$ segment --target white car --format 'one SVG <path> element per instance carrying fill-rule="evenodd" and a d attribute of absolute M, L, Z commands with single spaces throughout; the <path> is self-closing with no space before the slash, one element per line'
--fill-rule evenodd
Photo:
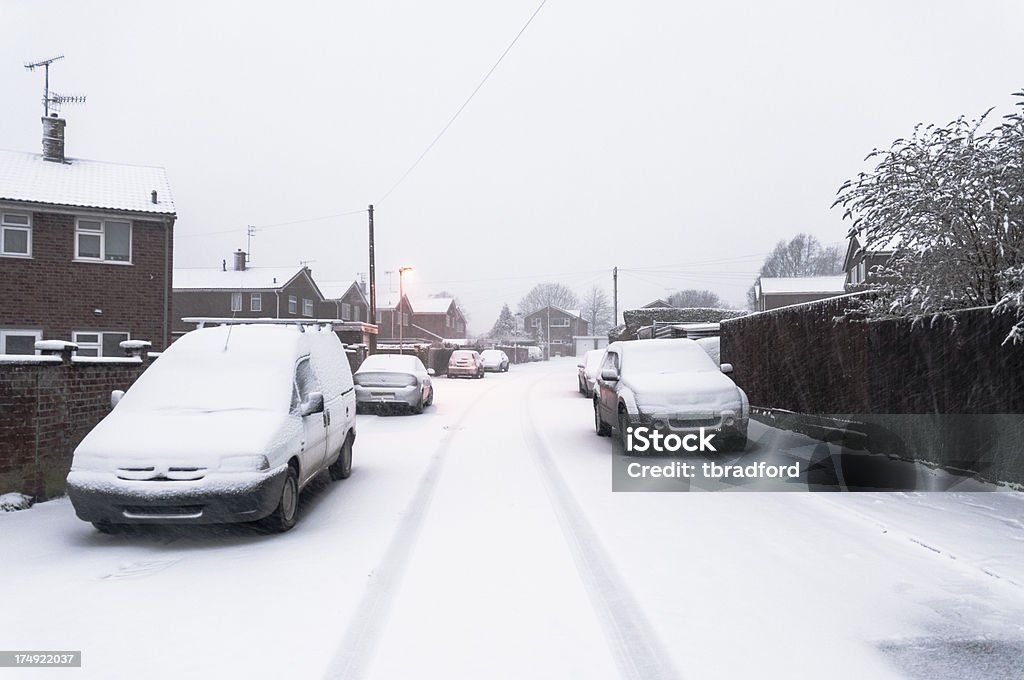
<path fill-rule="evenodd" d="M 696 434 L 702 429 L 715 435 L 714 441 L 728 449 L 742 450 L 746 446 L 750 406 L 746 394 L 725 374 L 733 371 L 730 364 L 716 364 L 696 341 L 687 339 L 649 339 L 609 344 L 600 369 L 594 401 L 595 428 L 599 436 L 610 436 L 613 426 L 624 439 L 629 426 L 644 426 L 663 433 Z"/>
<path fill-rule="evenodd" d="M 497 349 L 489 349 L 481 352 L 480 354 L 484 367 L 484 371 L 508 372 L 510 360 L 505 352 Z"/>
<path fill-rule="evenodd" d="M 431 377 L 432 371 L 426 369 L 418 357 L 409 355 L 378 354 L 366 358 L 356 371 L 354 377 L 357 405 L 361 410 L 375 406 L 403 405 L 416 414 L 422 413 L 424 408 L 433 403 L 434 393 Z"/>
<path fill-rule="evenodd" d="M 350 476 L 355 428 L 355 396 L 350 368 L 341 342 L 329 327 L 249 324 L 208 327 L 189 332 L 171 345 L 138 379 L 126 393 L 112 394 L 113 409 L 83 440 L 75 450 L 66 488 L 78 517 L 107 532 L 122 524 L 195 524 L 263 520 L 274 531 L 288 531 L 297 521 L 300 489 L 326 469 L 335 480 Z"/>
<path fill-rule="evenodd" d="M 578 391 L 582 394 L 588 397 L 592 397 L 595 393 L 596 387 L 597 375 L 606 350 L 602 349 L 587 350 L 578 364 Z"/>

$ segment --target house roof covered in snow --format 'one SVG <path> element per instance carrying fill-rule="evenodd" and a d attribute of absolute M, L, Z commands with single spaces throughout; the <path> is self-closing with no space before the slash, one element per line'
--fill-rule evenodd
<path fill-rule="evenodd" d="M 265 290 L 280 289 L 307 270 L 303 267 L 279 268 L 266 268 L 254 267 L 239 271 L 230 269 L 226 271 L 220 268 L 173 269 L 173 290 Z"/>
<path fill-rule="evenodd" d="M 445 314 L 454 301 L 452 297 L 428 297 L 422 298 L 410 299 L 410 303 L 414 312 L 424 314 Z"/>
<path fill-rule="evenodd" d="M 362 299 L 369 304 L 359 282 L 355 281 L 329 281 L 327 282 L 318 282 L 318 286 L 326 300 L 337 300 L 346 296 L 350 290 L 354 287 Z"/>
<path fill-rule="evenodd" d="M 175 215 L 176 211 L 165 170 L 159 167 L 136 166 L 81 159 L 69 158 L 63 163 L 44 160 L 41 154 L 5 150 L 0 150 L 0 200 L 159 215 Z M 156 191 L 157 203 L 152 200 L 152 191 Z"/>
<path fill-rule="evenodd" d="M 779 294 L 826 293 L 845 293 L 845 274 L 832 276 L 802 277 L 760 277 L 759 282 L 760 290 L 762 295 Z"/>

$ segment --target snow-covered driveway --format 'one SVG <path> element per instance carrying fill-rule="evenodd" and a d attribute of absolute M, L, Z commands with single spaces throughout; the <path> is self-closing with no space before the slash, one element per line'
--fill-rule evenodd
<path fill-rule="evenodd" d="M 593 435 L 590 403 L 576 393 L 575 360 L 564 358 L 474 380 L 436 380 L 436 406 L 413 417 L 360 416 L 353 476 L 342 483 L 321 482 L 304 495 L 301 522 L 291 533 L 268 537 L 244 528 L 143 531 L 107 537 L 77 519 L 64 499 L 0 517 L 0 650 L 83 650 L 82 669 L 0 670 L 0 677 L 53 677 L 638 678 L 899 678 L 1020 677 L 1024 645 L 1024 499 L 1018 494 L 611 493 L 611 444 Z M 751 437 L 813 447 L 809 439 L 751 424 Z"/>

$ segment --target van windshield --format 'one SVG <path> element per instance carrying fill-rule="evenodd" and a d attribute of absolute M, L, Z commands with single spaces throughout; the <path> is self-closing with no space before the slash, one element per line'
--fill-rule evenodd
<path fill-rule="evenodd" d="M 262 358 L 193 352 L 174 355 L 166 354 L 155 361 L 128 391 L 118 406 L 119 409 L 146 411 L 201 411 L 262 410 L 288 413 L 291 398 L 294 366 L 292 361 L 268 361 Z"/>

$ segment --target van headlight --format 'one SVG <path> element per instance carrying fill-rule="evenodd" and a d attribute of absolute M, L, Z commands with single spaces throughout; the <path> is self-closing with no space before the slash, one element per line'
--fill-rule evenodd
<path fill-rule="evenodd" d="M 98 456 L 90 455 L 74 455 L 72 461 L 70 470 L 73 472 L 100 472 L 109 471 L 113 468 L 107 460 Z"/>
<path fill-rule="evenodd" d="M 220 471 L 235 472 L 258 471 L 264 471 L 269 469 L 269 462 L 266 456 L 262 455 L 242 455 L 238 456 L 229 456 L 221 459 L 219 469 Z"/>

